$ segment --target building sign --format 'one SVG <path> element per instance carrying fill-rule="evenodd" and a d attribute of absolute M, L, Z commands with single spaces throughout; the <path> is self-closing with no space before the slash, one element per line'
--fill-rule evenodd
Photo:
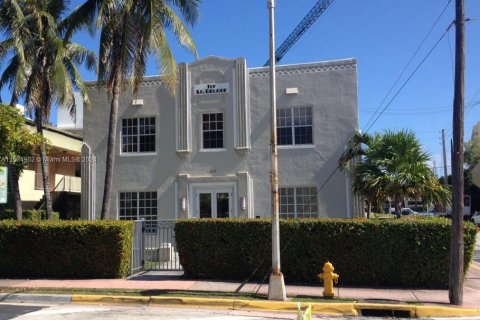
<path fill-rule="evenodd" d="M 7 167 L 0 167 L 0 204 L 4 204 L 7 203 L 7 188 L 8 182 L 7 184 L 8 171 Z"/>
<path fill-rule="evenodd" d="M 204 95 L 219 94 L 228 93 L 229 91 L 229 83 L 211 83 L 209 84 L 204 84 L 194 85 L 194 95 Z"/>

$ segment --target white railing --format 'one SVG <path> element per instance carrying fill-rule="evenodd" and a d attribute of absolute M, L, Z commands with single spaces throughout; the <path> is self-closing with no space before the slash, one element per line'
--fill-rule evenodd
<path fill-rule="evenodd" d="M 81 191 L 81 179 L 82 178 L 73 176 L 55 174 L 55 187 L 56 185 L 55 191 L 58 192 L 71 192 L 80 193 Z"/>

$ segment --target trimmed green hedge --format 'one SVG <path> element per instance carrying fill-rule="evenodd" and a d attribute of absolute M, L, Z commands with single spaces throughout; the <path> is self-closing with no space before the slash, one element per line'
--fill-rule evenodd
<path fill-rule="evenodd" d="M 381 220 L 323 219 L 298 219 L 294 220 L 281 220 L 281 266 L 287 282 L 319 284 L 318 275 L 327 260 L 331 261 L 340 277 L 340 284 L 366 286 L 444 288 L 448 286 L 451 221 L 446 219 L 403 219 Z M 271 262 L 271 221 L 266 219 L 246 220 L 224 219 L 200 219 L 198 220 L 182 220 L 176 223 L 175 228 L 176 239 L 181 263 L 187 276 L 193 277 L 229 280 L 243 280 L 257 270 L 252 280 L 263 280 L 269 273 Z M 475 243 L 476 231 L 473 224 L 465 223 L 465 265 L 467 269 L 472 257 Z"/>
<path fill-rule="evenodd" d="M 47 219 L 45 210 L 35 209 L 31 209 L 27 210 L 24 210 L 22 216 L 23 220 L 45 220 Z M 0 211 L 0 220 L 10 220 L 10 219 L 14 220 L 16 219 L 16 215 L 13 209 L 6 209 L 2 211 Z M 52 216 L 53 220 L 59 220 L 60 218 L 59 212 L 52 212 Z"/>
<path fill-rule="evenodd" d="M 64 278 L 116 278 L 128 276 L 130 269 L 133 222 L 122 221 L 0 221 L 0 277 L 20 277 L 37 278 L 41 277 Z"/>

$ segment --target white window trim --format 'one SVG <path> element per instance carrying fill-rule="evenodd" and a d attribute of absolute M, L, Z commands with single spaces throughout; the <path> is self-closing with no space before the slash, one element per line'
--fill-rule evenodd
<path fill-rule="evenodd" d="M 151 156 L 155 156 L 158 154 L 155 152 L 141 152 L 135 153 L 137 152 L 126 153 L 122 153 L 122 151 L 119 155 L 122 157 L 132 157 Z"/>
<path fill-rule="evenodd" d="M 153 220 L 142 220 L 145 221 L 158 221 L 159 205 L 159 194 L 158 190 L 144 190 L 140 191 L 122 190 L 123 191 L 118 191 L 116 195 L 117 196 L 117 200 L 116 202 L 117 206 L 116 211 L 116 220 L 121 221 L 136 221 L 142 218 L 139 218 L 139 212 L 137 211 L 137 218 L 134 220 L 121 220 L 120 217 L 121 206 L 120 204 L 121 200 L 120 195 L 122 193 L 136 193 L 137 195 L 137 210 L 139 209 L 139 203 L 138 205 L 139 199 L 139 193 L 144 192 L 155 192 L 157 193 L 156 200 L 157 201 L 156 214 L 155 213 L 156 218 Z"/>
<path fill-rule="evenodd" d="M 294 186 L 279 186 L 279 189 L 284 188 L 293 188 L 294 190 L 294 200 L 295 212 L 292 214 L 279 212 L 279 215 L 285 215 L 288 217 L 295 219 L 300 219 L 296 216 L 300 213 L 297 212 L 297 204 L 296 195 L 297 197 L 296 189 L 299 188 L 314 188 L 316 189 L 317 199 L 317 211 L 316 215 L 312 214 L 311 215 L 312 218 L 316 217 L 320 217 L 319 208 L 318 186 L 310 185 L 298 185 Z M 280 192 L 279 194 L 279 209 L 280 207 Z"/>
<path fill-rule="evenodd" d="M 313 144 L 304 144 L 302 145 L 277 145 L 277 148 L 280 149 L 315 149 L 315 145 Z"/>
<path fill-rule="evenodd" d="M 119 139 L 117 139 L 121 142 L 117 145 L 119 145 L 119 156 L 121 157 L 125 157 L 150 156 L 156 156 L 157 154 L 158 147 L 157 145 L 159 137 L 157 127 L 158 129 L 158 117 L 155 115 L 146 115 L 144 116 L 126 117 L 119 119 L 120 121 Z M 133 152 L 123 152 L 122 149 L 123 149 L 122 132 L 123 127 L 121 122 L 125 119 L 139 119 L 141 118 L 155 118 L 155 152 L 139 152 L 141 151 Z"/>
<path fill-rule="evenodd" d="M 280 149 L 288 149 L 309 148 L 315 148 L 314 129 L 315 125 L 314 120 L 314 109 L 312 105 L 300 105 L 296 106 L 283 106 L 277 107 L 277 117 L 278 115 L 278 109 L 288 109 L 292 110 L 291 114 L 292 120 L 292 125 L 290 126 L 291 130 L 292 138 L 292 142 L 294 139 L 295 135 L 294 128 L 295 130 L 294 121 L 293 109 L 300 108 L 311 108 L 312 112 L 312 143 L 310 144 L 294 144 L 294 143 L 286 145 L 279 145 L 277 140 L 277 148 Z M 278 128 L 278 123 L 277 125 L 277 130 Z M 281 127 L 284 128 L 286 127 Z"/>
<path fill-rule="evenodd" d="M 225 148 L 220 148 L 204 149 L 202 148 L 198 151 L 201 152 L 223 152 L 228 150 Z"/>
<path fill-rule="evenodd" d="M 226 143 L 225 126 L 226 113 L 225 110 L 221 109 L 213 109 L 208 110 L 202 110 L 199 114 L 199 127 L 200 135 L 199 133 L 200 141 L 199 152 L 219 152 L 228 151 L 225 147 Z M 221 113 L 223 116 L 223 130 L 222 128 L 223 134 L 223 148 L 203 148 L 203 115 L 206 114 L 212 114 L 215 113 Z"/>

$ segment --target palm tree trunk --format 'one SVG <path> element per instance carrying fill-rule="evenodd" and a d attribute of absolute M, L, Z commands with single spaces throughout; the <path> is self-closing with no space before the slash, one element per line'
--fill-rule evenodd
<path fill-rule="evenodd" d="M 42 142 L 39 149 L 42 173 L 43 183 L 45 202 L 45 207 L 47 219 L 50 220 L 52 219 L 52 201 L 50 192 L 49 187 L 49 171 L 48 160 L 44 141 Z M 43 110 L 37 107 L 35 110 L 35 119 L 37 131 L 43 138 Z"/>
<path fill-rule="evenodd" d="M 396 217 L 397 219 L 401 218 L 401 201 L 402 201 L 400 196 L 395 196 L 395 211 Z"/>
<path fill-rule="evenodd" d="M 110 116 L 108 138 L 107 147 L 106 164 L 106 168 L 104 184 L 104 190 L 102 208 L 101 215 L 101 219 L 106 219 L 109 213 L 110 209 L 110 201 L 113 176 L 114 159 L 115 153 L 116 135 L 118 118 L 118 111 L 119 101 L 121 90 L 121 85 L 122 77 L 121 73 L 119 69 L 117 69 L 113 86 L 110 112 Z"/>
<path fill-rule="evenodd" d="M 367 218 L 368 219 L 370 219 L 372 208 L 372 203 L 369 199 L 367 202 L 368 202 Z"/>
<path fill-rule="evenodd" d="M 10 165 L 8 166 L 9 176 L 9 182 L 13 197 L 14 205 L 14 211 L 16 215 L 16 219 L 18 220 L 22 220 L 23 216 L 23 212 L 21 199 L 18 180 L 19 178 L 19 174 L 17 169 L 14 165 Z"/>

